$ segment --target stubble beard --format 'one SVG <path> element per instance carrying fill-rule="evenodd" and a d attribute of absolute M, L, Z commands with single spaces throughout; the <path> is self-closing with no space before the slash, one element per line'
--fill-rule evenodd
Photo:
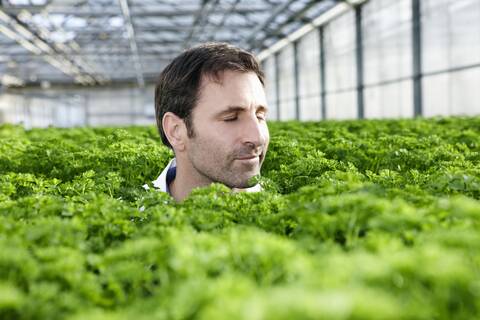
<path fill-rule="evenodd" d="M 242 169 L 241 166 L 236 168 L 236 158 L 245 151 L 240 150 L 235 150 L 226 154 L 221 154 L 217 151 L 209 150 L 211 149 L 206 146 L 209 145 L 197 137 L 192 141 L 195 151 L 189 154 L 189 159 L 192 166 L 200 176 L 211 183 L 218 182 L 223 184 L 231 188 L 244 188 L 251 187 L 254 183 L 252 178 L 259 175 L 261 166 L 260 159 L 258 165 L 252 170 L 248 170 L 255 173 L 251 176 L 243 176 L 242 172 L 238 171 Z"/>

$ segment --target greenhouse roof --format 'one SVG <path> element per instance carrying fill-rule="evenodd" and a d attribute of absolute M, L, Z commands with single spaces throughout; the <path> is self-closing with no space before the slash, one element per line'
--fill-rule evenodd
<path fill-rule="evenodd" d="M 135 83 L 140 86 L 153 81 L 167 62 L 184 49 L 196 44 L 208 41 L 225 41 L 258 53 L 334 6 L 339 0 L 127 0 L 0 0 L 0 80 L 3 85 L 14 86 L 49 84 L 70 84 L 99 85 L 111 83 Z"/>

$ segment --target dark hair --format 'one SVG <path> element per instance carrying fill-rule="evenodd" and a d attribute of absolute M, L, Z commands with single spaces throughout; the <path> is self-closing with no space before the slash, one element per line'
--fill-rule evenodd
<path fill-rule="evenodd" d="M 157 126 L 163 143 L 168 147 L 172 148 L 163 130 L 162 121 L 163 117 L 166 112 L 171 112 L 183 119 L 187 128 L 189 137 L 193 137 L 195 133 L 192 126 L 192 121 L 191 117 L 192 111 L 198 100 L 199 96 L 199 89 L 201 81 L 204 76 L 210 76 L 217 80 L 220 72 L 228 70 L 242 72 L 254 72 L 258 77 L 263 86 L 264 84 L 264 75 L 257 60 L 251 53 L 226 43 L 207 43 L 188 49 L 175 58 L 161 73 L 155 91 L 155 110 Z"/>

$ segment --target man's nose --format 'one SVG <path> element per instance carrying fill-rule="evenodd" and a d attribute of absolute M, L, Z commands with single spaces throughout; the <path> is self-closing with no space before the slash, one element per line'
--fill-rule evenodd
<path fill-rule="evenodd" d="M 257 148 L 264 145 L 266 141 L 266 135 L 264 127 L 266 127 L 258 119 L 255 114 L 253 117 L 249 117 L 246 124 L 243 129 L 242 136 L 244 145 L 245 144 L 251 145 L 255 148 Z"/>

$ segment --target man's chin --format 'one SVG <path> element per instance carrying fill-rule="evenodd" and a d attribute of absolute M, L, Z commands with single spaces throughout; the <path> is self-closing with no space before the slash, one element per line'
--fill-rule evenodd
<path fill-rule="evenodd" d="M 229 187 L 235 189 L 244 189 L 252 187 L 258 184 L 260 174 L 257 174 L 242 180 L 242 181 L 231 184 Z"/>

